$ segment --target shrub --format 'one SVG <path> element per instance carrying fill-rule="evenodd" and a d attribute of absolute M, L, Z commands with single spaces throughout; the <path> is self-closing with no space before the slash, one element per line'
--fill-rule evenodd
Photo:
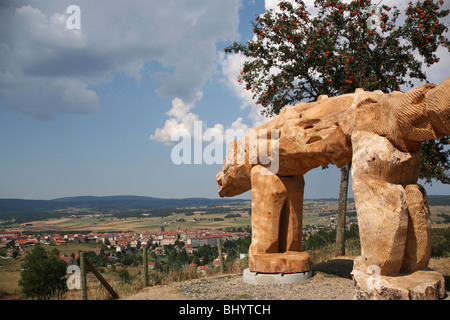
<path fill-rule="evenodd" d="M 35 246 L 26 256 L 22 265 L 21 278 L 19 281 L 19 285 L 21 288 L 24 295 L 29 298 L 44 299 L 49 299 L 64 294 L 67 290 L 66 279 L 65 279 L 67 268 L 66 262 L 59 258 L 59 251 L 55 249 L 48 251 L 40 246 Z"/>

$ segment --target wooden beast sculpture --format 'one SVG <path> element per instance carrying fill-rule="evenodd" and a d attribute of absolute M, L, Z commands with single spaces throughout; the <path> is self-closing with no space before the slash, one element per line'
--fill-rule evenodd
<path fill-rule="evenodd" d="M 419 173 L 419 149 L 422 141 L 438 139 L 450 133 L 450 78 L 439 84 L 424 84 L 405 93 L 399 92 L 384 93 L 380 91 L 368 92 L 358 88 L 355 93 L 332 97 L 322 96 L 315 102 L 287 106 L 274 119 L 260 127 L 250 130 L 241 141 L 232 143 L 222 170 L 217 176 L 220 197 L 234 196 L 252 189 L 252 242 L 249 254 L 249 267 L 251 271 L 267 273 L 285 273 L 304 272 L 310 269 L 308 254 L 301 251 L 303 190 L 304 186 L 303 175 L 311 169 L 331 163 L 339 167 L 352 160 L 352 183 L 359 223 L 362 253 L 355 263 L 355 268 L 365 273 L 369 266 L 377 266 L 380 274 L 388 276 L 427 268 L 430 257 L 430 225 L 428 204 L 424 188 L 417 184 Z M 265 162 L 261 158 L 262 150 L 265 155 Z"/>

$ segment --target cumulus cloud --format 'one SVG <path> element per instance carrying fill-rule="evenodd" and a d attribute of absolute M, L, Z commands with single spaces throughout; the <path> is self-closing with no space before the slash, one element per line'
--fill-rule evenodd
<path fill-rule="evenodd" d="M 225 143 L 226 139 L 226 130 L 232 130 L 239 140 L 248 129 L 259 126 L 269 120 L 261 115 L 261 111 L 262 107 L 256 104 L 252 98 L 251 93 L 238 84 L 237 79 L 243 64 L 248 58 L 241 54 L 230 54 L 226 55 L 222 52 L 217 52 L 217 63 L 220 67 L 220 71 L 222 75 L 222 83 L 230 88 L 230 89 L 241 101 L 240 111 L 250 110 L 247 117 L 250 121 L 250 125 L 246 124 L 243 117 L 239 117 L 229 125 L 219 123 L 209 128 L 206 122 L 198 115 L 192 112 L 195 107 L 195 101 L 189 104 L 179 97 L 172 99 L 172 107 L 166 114 L 168 118 L 162 128 L 157 128 L 154 133 L 150 135 L 149 139 L 169 145 L 176 141 L 182 136 L 188 136 L 195 139 L 202 139 L 204 135 L 207 136 L 221 135 Z M 195 122 L 201 122 L 200 130 L 195 131 Z M 196 101 L 201 99 L 201 94 L 198 94 Z"/>
<path fill-rule="evenodd" d="M 221 73 L 222 83 L 230 88 L 233 93 L 240 99 L 241 103 L 240 109 L 243 111 L 250 110 L 245 121 L 243 117 L 239 117 L 229 125 L 218 123 L 211 127 L 208 127 L 206 121 L 201 120 L 200 116 L 192 112 L 196 104 L 186 102 L 184 98 L 179 97 L 172 100 L 172 108 L 165 114 L 169 117 L 166 121 L 163 127 L 155 130 L 154 134 L 150 135 L 150 140 L 171 144 L 175 136 L 175 140 L 185 132 L 195 139 L 197 134 L 208 135 L 220 134 L 226 141 L 226 130 L 232 130 L 240 136 L 249 129 L 261 125 L 267 121 L 266 117 L 261 116 L 261 106 L 257 105 L 252 98 L 252 95 L 241 86 L 236 81 L 242 66 L 245 61 L 246 57 L 240 54 L 234 55 L 225 55 L 222 51 L 217 51 L 208 57 L 214 57 L 214 64 L 219 66 L 219 72 Z M 201 132 L 194 132 L 194 121 L 201 121 L 202 125 Z M 158 79 L 164 82 L 166 74 L 157 74 Z M 201 91 L 196 93 L 201 95 Z M 249 120 L 250 124 L 246 124 Z"/>
<path fill-rule="evenodd" d="M 211 127 L 207 127 L 207 122 L 203 120 L 196 114 L 190 111 L 195 107 L 195 103 L 188 104 L 179 98 L 174 98 L 172 101 L 172 108 L 165 114 L 169 117 L 162 128 L 157 128 L 154 133 L 150 135 L 149 139 L 155 141 L 164 143 L 170 145 L 178 141 L 180 137 L 184 137 L 201 140 L 208 140 L 208 137 L 220 135 L 225 142 L 226 140 L 226 130 L 232 130 L 238 137 L 242 137 L 243 135 L 249 128 L 243 121 L 243 117 L 239 117 L 230 125 L 226 126 L 219 123 Z"/>
<path fill-rule="evenodd" d="M 256 101 L 252 97 L 252 93 L 237 82 L 238 77 L 243 65 L 249 58 L 240 53 L 236 54 L 225 54 L 221 52 L 219 55 L 219 59 L 222 70 L 223 78 L 223 83 L 228 86 L 235 95 L 240 99 L 241 103 L 240 109 L 243 110 L 249 109 L 248 119 L 249 119 L 251 123 L 250 127 L 253 128 L 262 125 L 269 120 L 261 115 L 262 107 L 254 102 Z"/>
<path fill-rule="evenodd" d="M 174 98 L 172 101 L 172 108 L 165 114 L 170 117 L 165 123 L 164 128 L 157 128 L 154 134 L 150 135 L 150 140 L 152 140 L 169 144 L 173 141 L 172 138 L 174 136 L 182 136 L 185 134 L 194 135 L 194 121 L 200 121 L 199 116 L 189 111 L 194 107 L 194 104 L 188 104 L 179 98 Z"/>
<path fill-rule="evenodd" d="M 157 91 L 160 95 L 178 97 L 189 105 L 197 99 L 205 82 L 216 72 L 216 42 L 229 41 L 237 36 L 239 0 L 159 1 L 135 0 L 131 2 L 104 0 L 80 0 L 75 2 L 81 8 L 81 30 L 69 30 L 65 23 L 70 15 L 65 11 L 74 1 L 68 0 L 39 1 L 35 0 L 4 0 L 0 6 L 0 105 L 5 109 L 33 115 L 42 119 L 47 119 L 59 114 L 72 113 L 84 114 L 96 112 L 99 106 L 99 97 L 94 88 L 99 84 L 113 80 L 114 74 L 123 73 L 139 81 L 146 73 L 142 72 L 149 61 L 156 61 L 171 71 L 160 73 L 148 72 L 161 82 Z"/>

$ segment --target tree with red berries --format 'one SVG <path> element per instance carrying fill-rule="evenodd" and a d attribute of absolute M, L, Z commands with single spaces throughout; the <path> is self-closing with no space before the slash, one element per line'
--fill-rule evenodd
<path fill-rule="evenodd" d="M 310 14 L 303 0 L 279 1 L 278 10 L 269 10 L 252 21 L 254 37 L 245 44 L 234 43 L 224 50 L 228 53 L 242 53 L 249 58 L 243 65 L 238 81 L 251 91 L 256 102 L 264 107 L 262 114 L 269 116 L 277 115 L 285 105 L 292 105 L 302 101 L 314 101 L 321 95 L 335 96 L 353 92 L 357 87 L 368 91 L 381 90 L 387 93 L 398 90 L 402 86 L 413 87 L 413 79 L 428 81 L 423 67 L 438 63 L 437 49 L 441 46 L 450 50 L 450 42 L 444 35 L 448 29 L 441 20 L 449 14 L 449 10 L 442 10 L 443 0 L 422 0 L 411 2 L 403 13 L 396 7 L 372 5 L 370 0 L 355 0 L 349 3 L 338 0 L 315 0 L 317 15 Z M 443 144 L 448 144 L 449 136 L 442 139 L 423 143 L 421 150 L 421 178 L 428 182 L 434 179 L 447 184 L 450 180 L 449 151 L 445 151 Z M 342 167 L 342 173 L 338 224 L 342 225 L 345 233 L 345 216 L 349 168 L 349 164 Z M 338 230 L 338 244 L 337 255 L 343 255 L 345 251 L 343 244 L 345 240 L 343 232 Z M 404 19 L 402 25 L 397 21 Z"/>

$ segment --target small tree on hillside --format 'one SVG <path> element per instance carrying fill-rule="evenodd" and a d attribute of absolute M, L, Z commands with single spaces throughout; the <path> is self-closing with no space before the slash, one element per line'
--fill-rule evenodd
<path fill-rule="evenodd" d="M 23 294 L 28 298 L 43 299 L 47 299 L 60 296 L 67 291 L 66 279 L 65 279 L 67 268 L 66 262 L 59 258 L 60 252 L 55 248 L 49 251 L 40 246 L 35 246 L 25 257 L 21 266 L 22 270 L 20 274 L 21 278 L 19 281 L 19 285 L 22 289 Z"/>
<path fill-rule="evenodd" d="M 253 98 L 264 107 L 262 113 L 270 117 L 279 113 L 285 105 L 292 105 L 302 101 L 314 101 L 321 95 L 335 96 L 347 93 L 353 93 L 357 87 L 368 91 L 381 90 L 385 92 L 400 90 L 401 85 L 413 87 L 412 79 L 427 80 L 423 67 L 440 62 L 436 52 L 439 46 L 450 49 L 450 41 L 443 35 L 448 29 L 441 20 L 449 14 L 449 10 L 441 10 L 442 0 L 423 0 L 411 2 L 404 13 L 405 19 L 403 24 L 399 25 L 400 10 L 395 7 L 372 5 L 370 0 L 355 0 L 349 3 L 338 0 L 316 0 L 317 16 L 308 12 L 304 1 L 299 0 L 279 1 L 279 10 L 269 10 L 252 21 L 254 37 L 245 44 L 234 43 L 224 50 L 228 53 L 242 53 L 250 59 L 244 64 L 237 80 L 253 93 Z M 429 181 L 435 179 L 448 184 L 450 167 L 448 153 L 444 153 L 443 144 L 448 143 L 447 138 L 423 144 L 427 147 L 421 149 L 422 158 L 421 177 Z M 338 219 L 344 227 L 348 180 L 349 163 L 342 168 L 341 191 Z M 344 230 L 338 230 L 338 255 L 344 255 Z"/>

